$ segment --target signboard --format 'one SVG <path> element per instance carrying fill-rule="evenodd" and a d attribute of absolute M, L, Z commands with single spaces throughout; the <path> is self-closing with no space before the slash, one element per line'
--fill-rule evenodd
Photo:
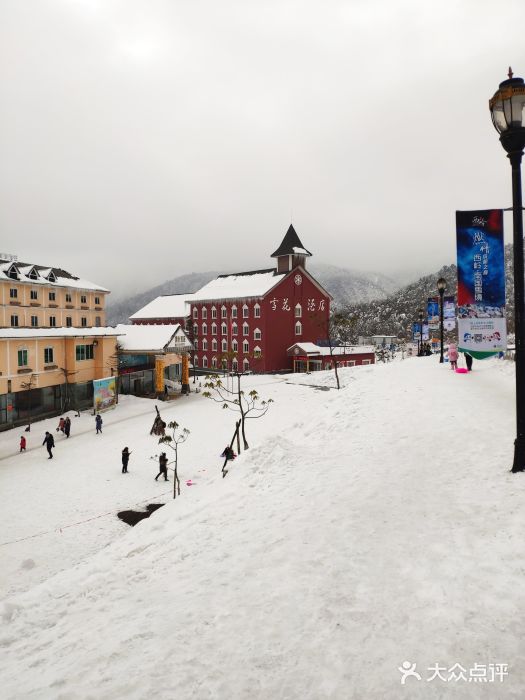
<path fill-rule="evenodd" d="M 103 379 L 93 380 L 94 394 L 94 404 L 95 412 L 98 413 L 115 407 L 117 401 L 116 382 L 116 377 L 108 377 Z"/>
<path fill-rule="evenodd" d="M 413 341 L 419 341 L 421 337 L 421 332 L 420 324 L 418 323 L 413 323 L 412 330 Z"/>
<path fill-rule="evenodd" d="M 460 350 L 480 359 L 496 354 L 506 349 L 505 287 L 503 230 L 503 215 L 501 210 L 482 210 L 466 212 L 456 211 L 458 287 L 458 345 Z"/>
<path fill-rule="evenodd" d="M 443 302 L 443 308 L 444 330 L 451 331 L 455 329 L 456 319 L 455 300 L 453 296 L 445 296 Z"/>
<path fill-rule="evenodd" d="M 439 329 L 439 300 L 436 296 L 428 299 L 427 304 L 427 313 L 429 329 L 434 330 Z"/>

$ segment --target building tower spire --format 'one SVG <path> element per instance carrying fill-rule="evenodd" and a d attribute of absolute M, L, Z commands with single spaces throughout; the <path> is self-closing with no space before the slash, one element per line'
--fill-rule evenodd
<path fill-rule="evenodd" d="M 291 223 L 278 249 L 270 256 L 277 259 L 277 273 L 286 273 L 298 266 L 306 267 L 306 258 L 312 255 L 303 245 L 298 236 L 292 224 Z"/>

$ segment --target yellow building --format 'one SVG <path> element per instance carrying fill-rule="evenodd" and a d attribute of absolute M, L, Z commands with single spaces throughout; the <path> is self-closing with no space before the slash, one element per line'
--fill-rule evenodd
<path fill-rule="evenodd" d="M 36 328 L 73 327 L 84 328 L 105 326 L 105 297 L 110 291 L 91 282 L 79 278 L 59 268 L 45 266 L 11 260 L 0 254 L 0 328 Z"/>
<path fill-rule="evenodd" d="M 0 431 L 27 422 L 30 416 L 40 418 L 73 409 L 89 408 L 93 402 L 93 380 L 117 374 L 118 361 L 116 344 L 118 333 L 114 328 L 93 328 L 84 330 L 72 328 L 42 329 L 38 330 L 9 328 L 0 330 Z"/>

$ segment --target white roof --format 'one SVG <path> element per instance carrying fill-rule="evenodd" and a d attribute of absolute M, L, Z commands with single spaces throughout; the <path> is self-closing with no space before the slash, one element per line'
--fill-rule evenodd
<path fill-rule="evenodd" d="M 267 292 L 282 280 L 286 273 L 275 274 L 274 269 L 247 273 L 227 275 L 220 276 L 208 283 L 193 295 L 192 302 L 260 297 L 264 296 Z"/>
<path fill-rule="evenodd" d="M 88 328 L 78 327 L 56 327 L 54 328 L 4 328 L 0 329 L 0 339 L 6 339 L 17 338 L 24 339 L 52 337 L 87 337 L 116 336 L 120 334 L 114 327 L 92 327 Z"/>
<path fill-rule="evenodd" d="M 153 300 L 128 318 L 133 319 L 172 318 L 182 318 L 190 314 L 190 302 L 195 294 L 184 294 L 162 295 Z"/>
<path fill-rule="evenodd" d="M 330 348 L 326 346 L 319 346 L 310 342 L 306 342 L 302 343 L 296 343 L 289 348 L 286 352 L 290 352 L 293 348 L 298 347 L 302 354 L 309 355 L 330 356 Z M 332 355 L 345 355 L 369 353 L 374 354 L 376 349 L 372 346 L 350 346 L 332 347 Z"/>
<path fill-rule="evenodd" d="M 115 327 L 120 336 L 119 343 L 123 350 L 137 352 L 142 351 L 146 352 L 163 351 L 168 347 L 176 347 L 182 350 L 192 348 L 180 324 L 165 325 L 161 324 L 142 325 L 120 324 Z M 181 344 L 171 343 L 172 339 L 176 335 L 184 336 L 184 342 Z"/>
<path fill-rule="evenodd" d="M 0 279 L 14 283 L 19 282 L 29 283 L 33 285 L 51 285 L 61 287 L 81 289 L 105 292 L 110 291 L 90 281 L 73 276 L 69 277 L 60 275 L 61 270 L 57 268 L 43 268 L 37 265 L 29 263 L 21 263 L 14 261 L 0 261 Z M 8 276 L 8 271 L 14 265 L 19 273 L 19 279 L 15 280 Z M 37 274 L 37 279 L 32 279 L 29 274 L 34 267 Z M 51 281 L 46 278 L 52 271 L 56 278 L 56 281 Z"/>

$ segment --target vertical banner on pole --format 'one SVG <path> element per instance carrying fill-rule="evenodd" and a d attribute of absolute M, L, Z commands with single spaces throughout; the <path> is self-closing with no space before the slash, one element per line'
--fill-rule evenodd
<path fill-rule="evenodd" d="M 452 296 L 445 296 L 443 302 L 443 309 L 444 329 L 447 331 L 451 331 L 455 329 L 456 321 L 455 298 Z"/>
<path fill-rule="evenodd" d="M 476 358 L 482 359 L 506 350 L 505 282 L 503 227 L 503 217 L 502 210 L 478 210 L 480 211 L 456 212 L 458 288 L 458 328 L 459 350 L 466 352 Z"/>
<path fill-rule="evenodd" d="M 427 304 L 427 314 L 429 330 L 435 330 L 439 329 L 439 297 L 433 297 L 428 299 Z"/>

